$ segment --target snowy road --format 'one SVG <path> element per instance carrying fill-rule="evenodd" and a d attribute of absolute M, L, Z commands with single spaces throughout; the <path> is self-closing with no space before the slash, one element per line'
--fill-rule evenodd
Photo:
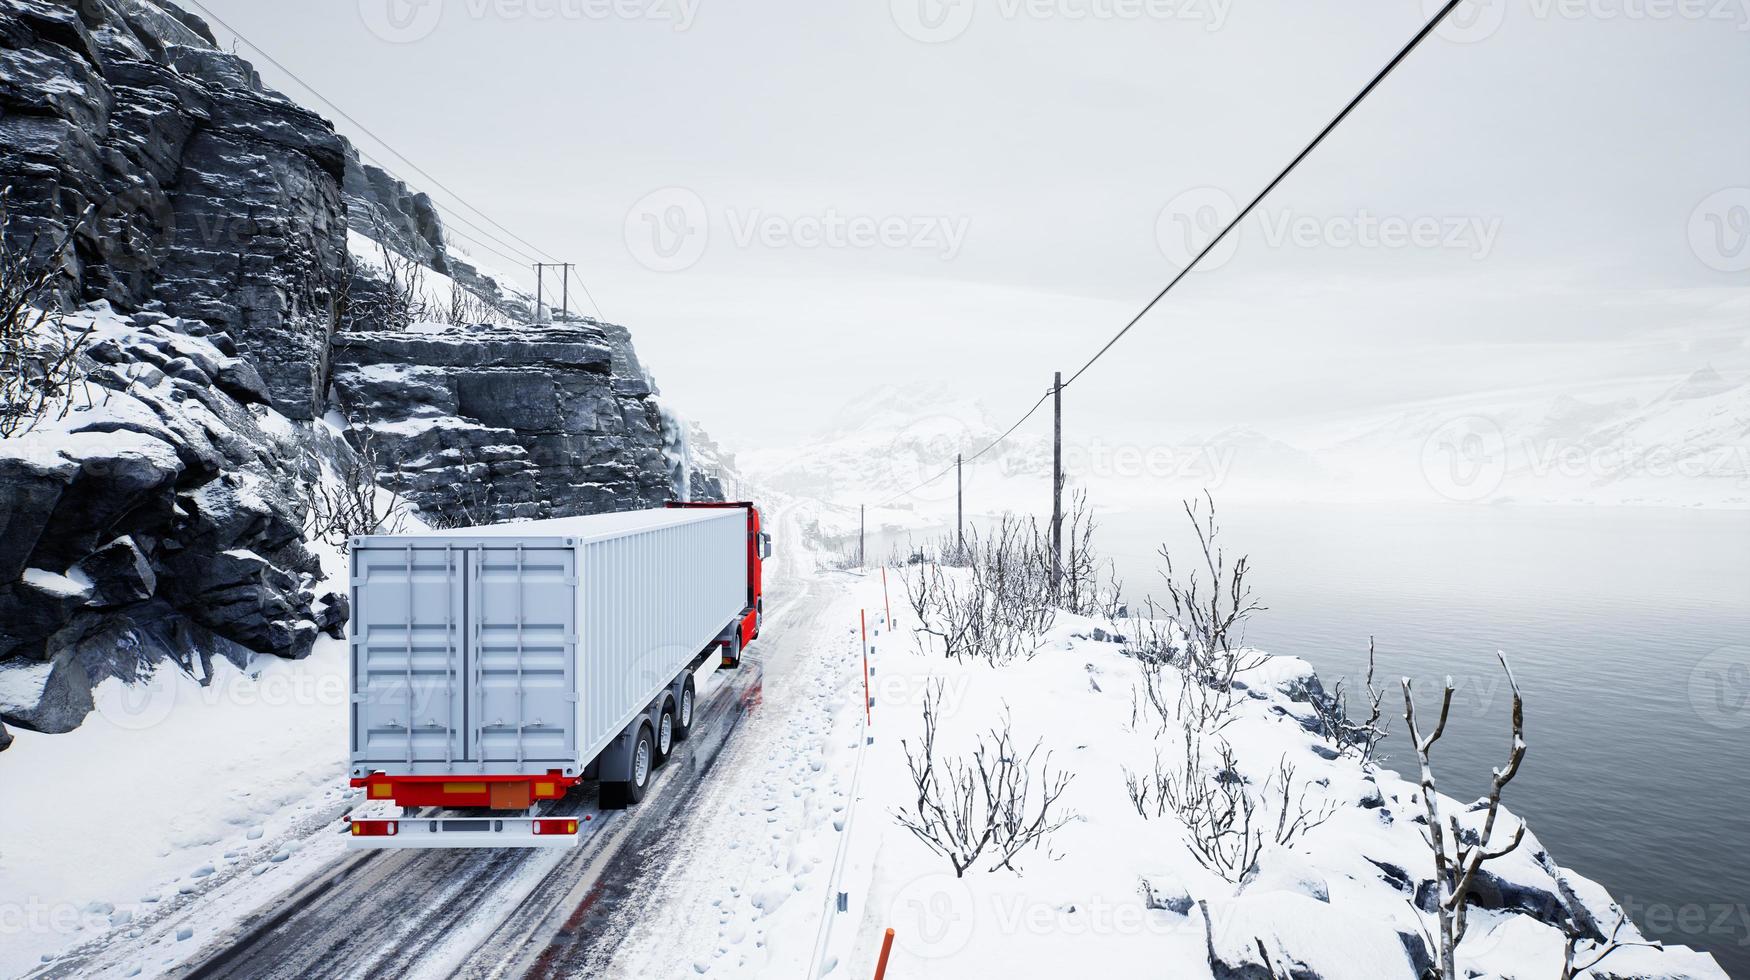
<path fill-rule="evenodd" d="M 834 837 L 833 815 L 844 799 L 823 741 L 852 702 L 850 658 L 819 653 L 846 651 L 854 612 L 844 579 L 819 578 L 801 555 L 782 563 L 769 587 L 767 625 L 739 671 L 702 673 L 700 715 L 694 734 L 663 767 L 644 802 L 623 812 L 599 811 L 592 783 L 555 813 L 585 816 L 585 840 L 575 850 L 344 851 L 336 847 L 345 808 L 311 819 L 304 847 L 333 855 L 313 864 L 298 883 L 241 918 L 227 915 L 222 892 L 152 923 L 133 942 L 88 944 L 33 972 L 32 977 L 132 976 L 147 949 L 178 949 L 173 939 L 186 925 L 230 918 L 233 923 L 173 963 L 161 960 L 149 972 L 178 977 L 359 977 L 672 976 L 723 960 L 722 976 L 754 971 L 769 958 L 767 927 L 787 900 L 784 918 L 810 937 L 825 900 L 825 875 L 813 872 Z M 785 962 L 808 951 L 789 949 Z"/>

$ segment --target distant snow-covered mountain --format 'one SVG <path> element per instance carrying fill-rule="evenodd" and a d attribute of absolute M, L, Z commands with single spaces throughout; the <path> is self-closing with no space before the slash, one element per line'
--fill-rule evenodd
<path fill-rule="evenodd" d="M 1511 392 L 1417 404 L 1345 424 L 1337 436 L 1311 434 L 1315 455 L 1347 485 L 1363 485 L 1369 496 L 1575 504 L 1609 504 L 1750 507 L 1750 380 L 1730 380 L 1708 367 L 1678 381 L 1630 384 L 1582 392 Z"/>
<path fill-rule="evenodd" d="M 1226 428 L 1206 437 L 1138 445 L 1073 437 L 1065 444 L 1067 481 L 1107 507 L 1149 507 L 1209 490 L 1226 499 L 1265 501 L 1435 502 L 1750 507 L 1750 379 L 1732 379 L 1708 367 L 1689 376 L 1577 388 L 1505 391 L 1411 403 L 1343 418 Z M 956 452 L 972 454 L 999 436 L 1010 420 L 993 418 L 983 404 L 945 384 L 880 387 L 853 398 L 801 446 L 741 454 L 749 478 L 794 497 L 821 503 L 824 524 L 855 528 L 858 504 L 868 504 L 871 527 L 933 524 L 954 511 L 952 475 L 909 494 L 923 481 L 952 467 Z M 1049 496 L 1050 446 L 1044 434 L 1022 430 L 966 469 L 968 512 L 1043 511 Z"/>

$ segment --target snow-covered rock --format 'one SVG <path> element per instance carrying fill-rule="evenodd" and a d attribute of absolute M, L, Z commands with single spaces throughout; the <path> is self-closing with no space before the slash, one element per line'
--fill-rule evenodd
<path fill-rule="evenodd" d="M 61 733 L 77 726 L 93 707 L 90 690 L 109 677 L 134 682 L 168 660 L 206 674 L 215 655 L 242 666 L 258 653 L 296 658 L 307 654 L 317 633 L 305 580 L 320 569 L 302 541 L 306 506 L 297 490 L 305 455 L 287 421 L 254 397 L 246 405 L 217 381 L 228 371 L 241 371 L 231 343 L 202 324 L 151 314 L 118 315 L 104 303 L 68 318 L 64 330 L 89 334 L 85 363 L 89 381 L 64 414 L 43 419 L 24 436 L 0 441 L 0 526 L 6 537 L 0 556 L 0 658 L 15 677 L 31 676 L 40 683 L 12 686 L 0 713 L 17 726 Z"/>
<path fill-rule="evenodd" d="M 344 334 L 337 341 L 335 390 L 354 422 L 348 437 L 393 462 L 384 483 L 439 520 L 478 523 L 656 507 L 680 495 L 666 449 L 665 420 L 642 377 L 630 387 L 616 365 L 626 360 L 605 325 L 584 319 L 550 325 L 447 327 L 435 325 L 415 331 L 375 331 Z M 703 485 L 703 500 L 721 497 L 719 486 Z"/>

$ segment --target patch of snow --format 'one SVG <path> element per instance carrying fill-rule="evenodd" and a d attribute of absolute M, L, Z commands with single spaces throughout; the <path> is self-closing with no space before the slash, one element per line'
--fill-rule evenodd
<path fill-rule="evenodd" d="M 88 595 L 92 584 L 88 578 L 81 577 L 81 581 L 68 576 L 36 568 L 27 568 L 22 577 L 22 581 L 34 588 L 46 593 L 68 599 L 82 598 Z"/>

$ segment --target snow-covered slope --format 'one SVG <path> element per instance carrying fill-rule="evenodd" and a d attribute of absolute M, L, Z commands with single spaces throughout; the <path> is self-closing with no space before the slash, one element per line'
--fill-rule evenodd
<path fill-rule="evenodd" d="M 1064 614 L 1035 655 L 1001 667 L 945 659 L 934 641 L 915 642 L 910 610 L 895 606 L 897 634 L 874 640 L 875 707 L 860 796 L 853 802 L 856 849 L 880 857 L 841 884 L 856 904 L 841 926 L 857 933 L 833 977 L 866 976 L 887 927 L 898 933 L 888 975 L 921 978 L 1066 976 L 1414 980 L 1430 958 L 1432 855 L 1423 838 L 1426 812 L 1417 786 L 1390 771 L 1333 751 L 1318 730 L 1311 702 L 1322 687 L 1306 661 L 1271 656 L 1239 676 L 1244 689 L 1228 723 L 1202 735 L 1204 777 L 1227 781 L 1255 799 L 1265 842 L 1256 869 L 1232 882 L 1194 858 L 1186 825 L 1171 812 L 1133 805 L 1126 779 L 1186 767 L 1187 719 L 1180 711 L 1163 717 L 1148 703 L 1138 663 L 1110 631 L 1135 628 L 1136 622 L 1102 623 Z M 921 749 L 922 703 L 933 684 L 940 692 L 936 761 L 969 757 L 978 739 L 1009 720 L 1018 758 L 1040 745 L 1036 758 L 1070 779 L 1057 807 L 1068 823 L 1004 869 L 988 850 L 962 878 L 898 821 L 919 805 L 906 756 Z M 1466 976 L 1530 979 L 1561 976 L 1565 921 L 1586 932 L 1610 932 L 1618 911 L 1604 888 L 1567 869 L 1531 833 L 1507 856 L 1487 863 L 1458 961 Z M 1592 977 L 1725 977 L 1709 957 L 1685 948 L 1617 950 Z M 1285 845 L 1274 842 L 1284 804 L 1311 825 Z M 1483 816 L 1467 803 L 1442 796 L 1441 810 L 1474 831 Z M 871 575 L 860 589 L 864 605 L 882 608 L 881 583 Z M 1504 811 L 1493 841 L 1511 838 L 1519 819 Z M 1219 743 L 1232 747 L 1234 768 L 1224 770 L 1214 754 Z M 1177 677 L 1167 676 L 1164 703 L 1178 706 Z M 1619 938 L 1639 941 L 1631 923 Z"/>

